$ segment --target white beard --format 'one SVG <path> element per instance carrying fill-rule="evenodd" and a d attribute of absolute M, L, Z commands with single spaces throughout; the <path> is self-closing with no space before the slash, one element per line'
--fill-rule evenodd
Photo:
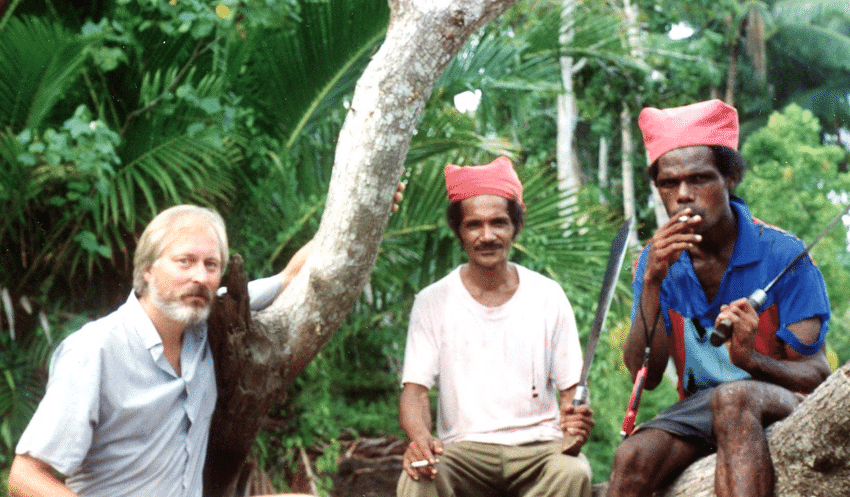
<path fill-rule="evenodd" d="M 212 299 L 205 305 L 197 306 L 184 304 L 181 299 L 181 295 L 176 295 L 171 292 L 160 292 L 159 288 L 154 278 L 149 285 L 150 297 L 155 306 L 159 309 L 166 318 L 183 324 L 187 326 L 193 326 L 198 324 L 205 320 L 209 316 L 212 305 Z"/>

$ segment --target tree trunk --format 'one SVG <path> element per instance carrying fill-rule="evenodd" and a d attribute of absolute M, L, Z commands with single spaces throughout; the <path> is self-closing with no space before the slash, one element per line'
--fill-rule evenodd
<path fill-rule="evenodd" d="M 562 91 L 557 98 L 557 138 L 556 142 L 558 183 L 561 191 L 572 192 L 582 185 L 582 175 L 574 149 L 574 138 L 577 121 L 577 101 L 573 86 L 573 76 L 585 63 L 584 58 L 576 63 L 571 56 L 561 56 L 559 60 L 561 69 Z M 575 0 L 562 0 L 561 31 L 559 38 L 559 43 L 562 49 L 569 46 L 573 43 L 574 35 L 573 21 L 576 4 Z M 571 196 L 567 202 L 575 204 L 575 198 Z M 572 205 L 567 204 L 562 206 L 564 210 L 568 210 Z"/>
<path fill-rule="evenodd" d="M 624 216 L 633 221 L 630 228 L 629 243 L 633 246 L 638 245 L 637 226 L 637 217 L 635 199 L 633 156 L 632 123 L 632 113 L 628 103 L 624 100 L 620 115 L 622 150 L 622 171 Z M 643 40 L 638 22 L 639 7 L 628 0 L 623 0 L 622 12 L 624 25 L 627 36 L 628 49 L 632 58 L 638 61 L 643 61 L 645 52 L 643 44 Z"/>
<path fill-rule="evenodd" d="M 330 338 L 354 304 L 370 276 L 389 215 L 391 203 L 413 133 L 436 81 L 472 33 L 519 0 L 390 0 L 391 16 L 386 38 L 358 82 L 338 143 L 325 212 L 314 240 L 314 250 L 297 276 L 271 306 L 247 319 L 243 295 L 237 290 L 223 306 L 233 312 L 209 334 L 219 334 L 220 347 L 214 352 L 219 376 L 219 398 L 212 426 L 205 481 L 206 495 L 224 495 L 235 487 L 237 477 L 269 408 L 282 400 L 293 381 Z M 231 284 L 242 286 L 243 281 Z"/>
<path fill-rule="evenodd" d="M 623 102 L 622 109 L 620 115 L 621 139 L 621 170 L 623 186 L 623 205 L 625 218 L 633 220 L 630 229 L 629 242 L 632 246 L 637 245 L 638 240 L 636 230 L 636 224 L 637 215 L 635 198 L 634 179 L 634 169 L 632 161 L 633 152 L 632 137 L 632 115 L 627 103 Z"/>
<path fill-rule="evenodd" d="M 771 427 L 768 438 L 776 475 L 775 495 L 784 497 L 837 496 L 850 495 L 850 361 L 835 372 L 786 418 Z M 712 455 L 693 463 L 671 486 L 663 495 L 668 496 L 689 496 L 694 497 L 714 495 L 714 472 L 716 456 Z"/>

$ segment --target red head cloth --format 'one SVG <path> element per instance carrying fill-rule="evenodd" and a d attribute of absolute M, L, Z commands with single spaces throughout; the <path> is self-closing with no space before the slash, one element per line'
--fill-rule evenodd
<path fill-rule="evenodd" d="M 448 196 L 451 202 L 460 201 L 474 196 L 489 194 L 515 200 L 525 209 L 522 199 L 522 186 L 510 160 L 506 157 L 499 157 L 489 164 L 478 166 L 460 166 L 448 164 L 445 168 L 445 179 Z"/>
<path fill-rule="evenodd" d="M 719 100 L 715 99 L 680 107 L 666 109 L 644 108 L 639 115 L 638 123 L 643 133 L 645 147 L 649 157 L 649 164 L 653 163 L 661 156 L 672 149 L 700 145 L 721 145 L 737 150 L 738 146 L 738 117 L 736 109 Z"/>

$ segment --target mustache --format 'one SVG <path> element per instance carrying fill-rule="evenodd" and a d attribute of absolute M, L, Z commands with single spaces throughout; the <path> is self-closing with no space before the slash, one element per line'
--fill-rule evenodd
<path fill-rule="evenodd" d="M 184 291 L 180 296 L 180 298 L 192 296 L 195 297 L 202 297 L 208 301 L 211 301 L 213 298 L 213 292 L 209 288 L 199 284 L 194 284 Z"/>
<path fill-rule="evenodd" d="M 479 244 L 474 247 L 477 250 L 495 250 L 503 248 L 503 244 L 496 242 L 490 242 L 488 243 L 483 243 Z"/>

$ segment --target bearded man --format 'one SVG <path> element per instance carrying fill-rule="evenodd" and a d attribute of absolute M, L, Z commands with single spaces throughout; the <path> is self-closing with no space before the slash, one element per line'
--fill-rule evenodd
<path fill-rule="evenodd" d="M 53 353 L 46 393 L 18 444 L 9 479 L 9 491 L 13 496 L 201 496 L 203 472 L 211 419 L 217 396 L 213 361 L 205 324 L 229 256 L 225 225 L 220 215 L 209 209 L 182 204 L 163 211 L 144 230 L 134 256 L 134 290 L 124 304 L 112 314 L 87 324 L 64 340 Z M 269 305 L 302 265 L 309 250 L 306 245 L 279 275 L 249 283 L 252 310 Z"/>

